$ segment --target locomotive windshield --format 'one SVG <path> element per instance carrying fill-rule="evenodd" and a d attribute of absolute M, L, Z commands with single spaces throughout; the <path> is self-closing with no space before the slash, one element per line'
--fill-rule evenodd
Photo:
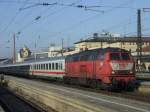
<path fill-rule="evenodd" d="M 110 53 L 110 60 L 130 60 L 130 57 L 128 53 Z"/>
<path fill-rule="evenodd" d="M 128 53 L 121 53 L 121 59 L 124 60 L 130 60 L 130 57 Z"/>

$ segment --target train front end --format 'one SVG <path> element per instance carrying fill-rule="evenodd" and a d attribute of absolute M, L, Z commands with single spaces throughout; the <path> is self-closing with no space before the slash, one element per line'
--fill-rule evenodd
<path fill-rule="evenodd" d="M 132 90 L 134 89 L 136 85 L 135 76 L 135 68 L 134 59 L 133 61 L 132 57 L 129 52 L 114 52 L 109 54 L 110 72 L 111 70 L 109 77 L 111 83 L 111 87 L 114 89 L 128 90 Z"/>

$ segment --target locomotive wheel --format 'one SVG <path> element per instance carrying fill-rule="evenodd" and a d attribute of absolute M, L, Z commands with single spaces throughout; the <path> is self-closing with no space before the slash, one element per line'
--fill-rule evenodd
<path fill-rule="evenodd" d="M 89 86 L 92 88 L 100 88 L 101 85 L 99 81 L 97 80 L 90 80 L 89 82 Z"/>

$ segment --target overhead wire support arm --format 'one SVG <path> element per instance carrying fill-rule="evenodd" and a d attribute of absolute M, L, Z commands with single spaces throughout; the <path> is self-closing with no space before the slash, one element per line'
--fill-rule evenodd
<path fill-rule="evenodd" d="M 39 6 L 46 6 L 53 5 L 57 5 L 57 2 L 53 3 L 38 3 L 25 7 L 19 9 L 20 11 L 34 7 Z"/>
<path fill-rule="evenodd" d="M 68 4 L 64 4 L 60 3 L 62 4 L 56 4 L 58 5 L 71 7 L 80 8 L 85 10 L 86 11 L 92 11 L 104 13 L 104 11 L 102 10 L 93 9 L 93 8 L 102 7 L 100 6 L 90 6 L 82 5 Z"/>
<path fill-rule="evenodd" d="M 143 12 L 150 12 L 150 8 L 143 8 Z"/>

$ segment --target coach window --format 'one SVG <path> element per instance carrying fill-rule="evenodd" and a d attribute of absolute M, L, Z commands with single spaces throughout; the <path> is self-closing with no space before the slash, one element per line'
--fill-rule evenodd
<path fill-rule="evenodd" d="M 60 63 L 60 70 L 62 70 L 62 63 Z"/>
<path fill-rule="evenodd" d="M 34 70 L 35 69 L 35 65 L 33 65 Z"/>
<path fill-rule="evenodd" d="M 45 70 L 47 70 L 47 64 L 45 64 Z"/>
<path fill-rule="evenodd" d="M 44 70 L 44 64 L 42 64 L 42 70 Z"/>
<path fill-rule="evenodd" d="M 32 70 L 32 64 L 30 67 L 30 70 Z"/>
<path fill-rule="evenodd" d="M 30 70 L 32 70 L 32 64 L 30 67 Z"/>
<path fill-rule="evenodd" d="M 56 70 L 58 70 L 58 63 L 55 64 Z"/>
<path fill-rule="evenodd" d="M 45 64 L 43 64 L 43 70 L 45 70 Z"/>
<path fill-rule="evenodd" d="M 39 64 L 39 70 L 41 70 L 41 64 Z"/>
<path fill-rule="evenodd" d="M 48 64 L 45 64 L 45 70 L 47 70 L 47 66 L 46 65 Z"/>
<path fill-rule="evenodd" d="M 47 64 L 45 64 L 45 68 L 47 71 L 48 68 Z"/>
<path fill-rule="evenodd" d="M 42 64 L 42 69 L 44 69 L 44 64 Z"/>
<path fill-rule="evenodd" d="M 42 68 L 44 71 L 44 64 L 42 64 Z"/>
<path fill-rule="evenodd" d="M 40 64 L 38 64 L 38 70 L 40 70 Z"/>
<path fill-rule="evenodd" d="M 49 70 L 51 70 L 51 63 L 49 63 Z"/>
<path fill-rule="evenodd" d="M 41 71 L 43 68 L 43 64 L 41 64 Z"/>
<path fill-rule="evenodd" d="M 39 65 L 38 63 L 37 68 L 39 71 Z"/>
<path fill-rule="evenodd" d="M 45 64 L 43 64 L 43 68 L 45 71 Z"/>
<path fill-rule="evenodd" d="M 54 70 L 54 63 L 52 63 L 52 70 Z"/>
<path fill-rule="evenodd" d="M 60 65 L 61 63 L 58 64 L 58 69 L 61 70 Z"/>
<path fill-rule="evenodd" d="M 42 66 L 40 63 L 40 71 Z"/>
<path fill-rule="evenodd" d="M 46 70 L 46 64 L 44 64 L 44 70 Z"/>
<path fill-rule="evenodd" d="M 48 70 L 48 64 L 45 64 L 46 68 L 44 69 Z"/>

